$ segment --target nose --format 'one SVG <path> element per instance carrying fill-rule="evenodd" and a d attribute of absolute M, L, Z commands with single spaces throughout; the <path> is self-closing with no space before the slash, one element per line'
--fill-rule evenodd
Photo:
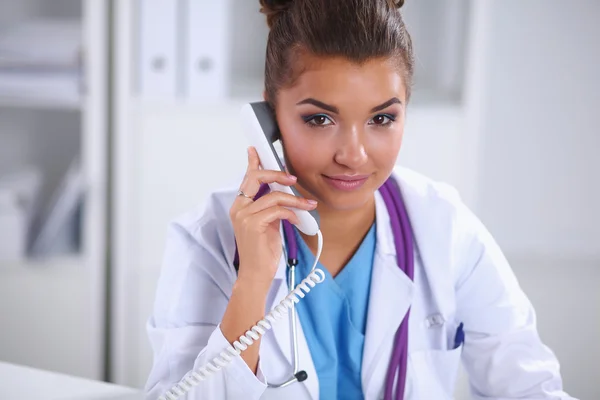
<path fill-rule="evenodd" d="M 367 163 L 368 157 L 364 142 L 364 133 L 358 128 L 354 127 L 340 135 L 340 142 L 337 148 L 334 159 L 339 164 L 355 170 Z"/>

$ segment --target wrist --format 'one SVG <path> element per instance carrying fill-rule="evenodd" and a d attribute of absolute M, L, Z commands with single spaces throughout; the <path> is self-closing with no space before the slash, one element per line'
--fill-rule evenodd
<path fill-rule="evenodd" d="M 264 317 L 268 288 L 266 289 L 253 282 L 238 279 L 234 284 L 230 300 L 221 324 L 221 329 L 226 339 L 231 343 L 235 341 L 249 329 Z"/>
<path fill-rule="evenodd" d="M 237 288 L 246 292 L 251 292 L 255 294 L 259 294 L 262 293 L 267 294 L 272 284 L 274 278 L 271 276 L 265 277 L 258 274 L 244 274 L 240 268 L 240 272 L 236 281 L 234 285 L 234 289 Z"/>
<path fill-rule="evenodd" d="M 233 289 L 233 293 L 244 297 L 249 296 L 256 299 L 264 299 L 265 301 L 271 285 L 272 280 L 266 280 L 254 278 L 240 276 L 234 284 Z"/>

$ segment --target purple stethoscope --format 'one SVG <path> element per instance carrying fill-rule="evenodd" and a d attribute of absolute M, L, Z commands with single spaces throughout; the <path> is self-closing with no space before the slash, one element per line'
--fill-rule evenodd
<path fill-rule="evenodd" d="M 398 266 L 410 279 L 414 279 L 413 237 L 409 219 L 401 194 L 400 189 L 394 180 L 389 178 L 379 189 L 389 214 L 395 245 Z M 393 349 L 386 377 L 384 400 L 390 400 L 394 398 L 398 400 L 404 397 L 407 370 L 408 348 L 408 324 L 410 313 L 410 307 L 395 335 Z M 288 267 L 293 269 L 298 263 L 298 247 L 294 235 L 292 224 L 285 220 L 282 222 L 285 240 L 287 244 Z M 298 361 L 297 338 L 295 323 L 295 313 L 292 317 L 294 368 L 294 377 L 282 384 L 268 386 L 278 388 L 284 387 L 294 382 L 301 382 L 307 379 L 306 371 L 298 370 Z M 269 191 L 269 186 L 263 183 L 253 200 L 258 199 Z M 234 262 L 236 271 L 239 267 L 239 255 L 236 247 Z M 395 396 L 393 392 L 395 379 L 397 377 L 397 386 Z M 289 283 L 291 288 L 295 286 L 293 280 Z M 295 274 L 291 271 L 290 276 L 292 280 Z"/>

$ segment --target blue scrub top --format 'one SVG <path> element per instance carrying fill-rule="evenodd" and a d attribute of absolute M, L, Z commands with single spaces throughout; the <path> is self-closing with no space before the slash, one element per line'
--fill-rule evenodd
<path fill-rule="evenodd" d="M 304 334 L 306 338 L 319 380 L 320 399 L 363 399 L 361 380 L 361 372 L 371 277 L 376 241 L 374 224 L 351 259 L 335 278 L 320 264 L 316 265 L 325 273 L 325 280 L 312 289 L 296 306 Z M 314 256 L 298 232 L 294 230 L 298 246 L 298 265 L 296 269 L 296 285 L 308 275 L 314 261 Z"/>

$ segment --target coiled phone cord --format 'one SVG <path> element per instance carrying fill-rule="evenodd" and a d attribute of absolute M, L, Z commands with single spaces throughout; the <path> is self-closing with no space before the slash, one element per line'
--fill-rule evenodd
<path fill-rule="evenodd" d="M 161 397 L 158 400 L 175 400 L 190 391 L 192 388 L 227 366 L 234 358 L 238 356 L 270 329 L 275 321 L 284 317 L 293 306 L 294 304 L 299 302 L 314 287 L 325 279 L 325 275 L 322 270 L 315 268 L 318 262 L 322 251 L 323 243 L 322 233 L 318 230 L 318 245 L 317 252 L 314 263 L 311 269 L 311 273 L 302 281 L 264 318 L 249 330 L 230 346 L 225 349 L 216 357 L 205 365 L 190 372 Z"/>

